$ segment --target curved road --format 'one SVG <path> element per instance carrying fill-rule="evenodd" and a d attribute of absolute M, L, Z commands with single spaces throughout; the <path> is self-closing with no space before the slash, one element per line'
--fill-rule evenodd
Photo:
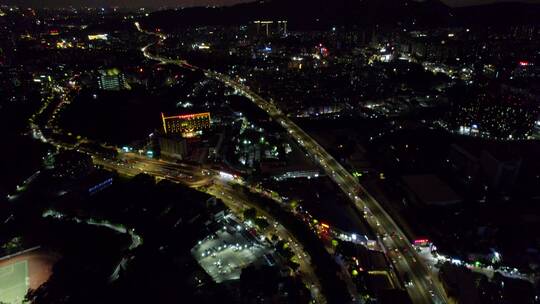
<path fill-rule="evenodd" d="M 413 286 L 406 288 L 414 304 L 448 303 L 447 296 L 438 279 L 434 277 L 418 256 L 411 243 L 401 229 L 384 209 L 348 171 L 338 162 L 320 145 L 289 118 L 284 114 L 271 102 L 264 99 L 248 87 L 224 74 L 209 70 L 203 70 L 207 77 L 217 80 L 234 89 L 239 94 L 247 98 L 263 110 L 274 120 L 287 130 L 290 136 L 301 145 L 310 156 L 325 172 L 349 198 L 352 203 L 359 211 L 364 213 L 366 221 L 377 234 L 380 242 L 383 246 L 390 261 L 395 260 L 393 267 L 398 277 L 402 278 L 406 273 L 411 279 Z M 153 43 L 141 49 L 146 58 L 168 64 L 173 64 L 185 67 L 193 70 L 197 68 L 189 64 L 184 60 L 176 60 L 150 54 L 148 48 L 158 43 Z M 138 30 L 152 35 L 156 35 L 162 40 L 166 39 L 166 35 L 147 32 L 141 29 L 138 23 L 135 23 Z"/>
<path fill-rule="evenodd" d="M 231 187 L 230 181 L 225 181 L 219 176 L 221 172 L 200 166 L 153 159 L 133 153 L 120 153 L 117 159 L 106 158 L 86 148 L 80 148 L 79 143 L 96 143 L 85 139 L 78 140 L 78 144 L 68 144 L 51 139 L 45 138 L 38 124 L 33 121 L 50 105 L 52 98 L 48 98 L 42 107 L 30 120 L 31 133 L 35 138 L 52 144 L 57 147 L 69 149 L 76 149 L 91 156 L 94 164 L 103 166 L 105 168 L 126 176 L 134 176 L 144 172 L 159 179 L 166 179 L 170 181 L 183 184 L 201 191 L 205 188 L 204 192 L 222 199 L 228 207 L 240 214 L 245 207 L 257 207 Z M 302 280 L 310 289 L 314 303 L 323 304 L 328 303 L 321 291 L 320 283 L 309 261 L 310 257 L 293 235 L 274 219 L 264 212 L 273 225 L 271 230 L 282 239 L 287 240 L 291 243 L 291 248 L 300 262 L 299 272 Z M 61 133 L 60 129 L 53 125 L 54 116 L 58 114 L 62 107 L 70 102 L 62 88 L 58 86 L 58 92 L 62 92 L 62 100 L 56 107 L 52 116 L 46 124 L 48 129 L 56 130 L 54 132 Z M 131 231 L 127 231 L 132 237 L 133 241 L 130 250 L 140 244 L 140 238 Z M 115 147 L 99 145 L 104 148 L 115 149 Z M 117 230 L 119 228 L 104 224 L 113 229 Z M 91 225 L 96 223 L 87 222 Z"/>

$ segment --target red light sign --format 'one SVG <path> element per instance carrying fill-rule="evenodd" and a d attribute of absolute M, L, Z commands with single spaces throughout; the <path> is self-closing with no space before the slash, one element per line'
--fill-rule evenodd
<path fill-rule="evenodd" d="M 416 245 L 420 245 L 429 243 L 429 240 L 427 239 L 418 239 L 414 241 L 415 246 Z"/>
<path fill-rule="evenodd" d="M 527 61 L 519 61 L 519 65 L 522 66 L 528 66 L 531 64 Z"/>
<path fill-rule="evenodd" d="M 199 113 L 197 114 L 192 114 L 173 116 L 167 117 L 163 116 L 163 119 L 191 119 L 196 118 L 209 117 L 210 115 L 210 113 Z"/>

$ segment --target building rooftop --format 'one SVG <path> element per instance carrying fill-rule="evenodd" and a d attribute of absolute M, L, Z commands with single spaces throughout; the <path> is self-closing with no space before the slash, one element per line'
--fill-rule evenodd
<path fill-rule="evenodd" d="M 264 246 L 247 231 L 246 227 L 229 218 L 224 218 L 218 223 L 222 225 L 219 230 L 200 241 L 191 251 L 194 257 L 205 271 L 212 277 L 215 282 L 220 283 L 226 281 L 239 279 L 242 269 L 258 261 L 263 263 L 269 259 L 264 256 L 270 253 L 269 249 Z"/>

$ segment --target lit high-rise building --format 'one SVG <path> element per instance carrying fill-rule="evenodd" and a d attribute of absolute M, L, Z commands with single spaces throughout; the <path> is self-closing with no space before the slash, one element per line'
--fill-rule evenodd
<path fill-rule="evenodd" d="M 209 129 L 211 124 L 211 120 L 210 113 L 200 113 L 166 117 L 162 112 L 162 118 L 163 126 L 165 134 L 179 134 L 185 137 L 194 137 L 201 134 L 204 129 Z"/>
<path fill-rule="evenodd" d="M 256 27 L 256 31 L 257 35 L 263 35 L 263 34 L 267 37 L 278 35 L 284 36 L 288 35 L 287 25 L 289 21 L 283 20 L 276 21 L 270 20 L 257 20 L 252 22 Z"/>
<path fill-rule="evenodd" d="M 118 91 L 124 89 L 126 86 L 124 75 L 117 69 L 110 69 L 108 70 L 101 70 L 98 79 L 98 85 L 101 90 L 112 91 Z"/>

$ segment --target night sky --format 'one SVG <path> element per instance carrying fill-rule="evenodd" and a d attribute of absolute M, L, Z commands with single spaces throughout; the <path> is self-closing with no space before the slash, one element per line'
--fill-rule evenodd
<path fill-rule="evenodd" d="M 67 6 L 71 5 L 76 6 L 113 6 L 132 7 L 149 6 L 153 7 L 166 6 L 186 6 L 209 5 L 229 5 L 242 2 L 250 2 L 250 0 L 77 0 L 11 0 L 1 1 L 8 4 L 14 4 L 22 6 L 37 7 L 41 7 L 46 6 L 50 7 Z M 449 5 L 456 6 L 471 5 L 495 2 L 508 2 L 512 1 L 517 2 L 525 2 L 540 3 L 540 0 L 441 0 Z"/>

